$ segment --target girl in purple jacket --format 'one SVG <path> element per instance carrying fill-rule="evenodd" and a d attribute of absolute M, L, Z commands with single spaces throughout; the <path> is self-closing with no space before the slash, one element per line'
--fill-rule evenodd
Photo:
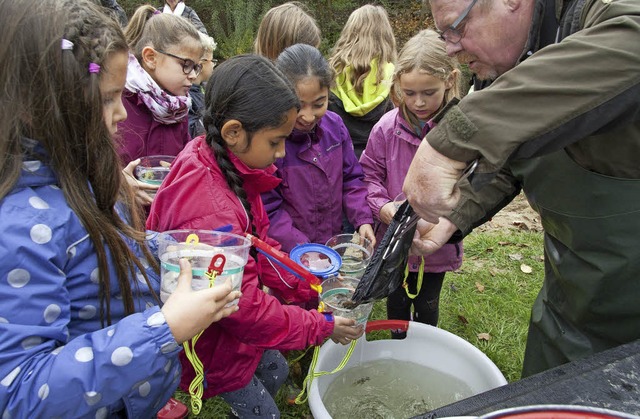
<path fill-rule="evenodd" d="M 276 161 L 277 174 L 282 180 L 281 184 L 274 190 L 262 195 L 271 223 L 269 235 L 281 243 L 283 250 L 288 252 L 299 243 L 325 243 L 333 236 L 342 233 L 343 213 L 360 234 L 375 244 L 375 237 L 372 226 L 373 218 L 366 201 L 367 190 L 363 180 L 362 169 L 357 160 L 347 128 L 337 114 L 327 110 L 330 86 L 333 79 L 328 63 L 317 49 L 305 44 L 297 44 L 283 50 L 275 64 L 293 84 L 301 104 L 293 131 L 286 141 L 286 156 Z"/>
<path fill-rule="evenodd" d="M 394 74 L 392 91 L 398 107 L 384 115 L 374 127 L 360 161 L 364 171 L 368 192 L 368 203 L 379 224 L 377 234 L 381 238 L 396 211 L 393 199 L 402 192 L 402 186 L 410 164 L 422 140 L 433 125 L 431 120 L 444 105 L 459 94 L 460 73 L 455 60 L 446 54 L 445 45 L 433 30 L 423 30 L 408 41 L 400 53 Z M 445 274 L 460 267 L 462 260 L 462 243 L 444 245 L 440 250 L 426 258 L 411 255 L 405 274 L 405 283 L 387 298 L 387 311 L 389 319 L 411 320 L 411 306 L 413 306 L 413 320 L 436 326 L 438 321 L 439 296 Z M 403 338 L 405 333 L 392 333 L 394 338 Z"/>

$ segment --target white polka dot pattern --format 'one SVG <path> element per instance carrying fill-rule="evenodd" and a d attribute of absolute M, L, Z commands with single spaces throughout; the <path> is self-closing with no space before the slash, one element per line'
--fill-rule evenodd
<path fill-rule="evenodd" d="M 87 320 L 91 319 L 95 316 L 97 312 L 97 308 L 91 305 L 87 305 L 81 308 L 78 314 L 78 315 L 80 319 Z"/>
<path fill-rule="evenodd" d="M 133 353 L 130 348 L 126 347 L 119 347 L 112 353 L 111 360 L 112 363 L 117 366 L 124 366 L 130 363 L 133 358 Z"/>
<path fill-rule="evenodd" d="M 38 209 L 48 209 L 49 205 L 42 199 L 38 197 L 34 196 L 29 198 L 29 203 L 33 208 Z"/>
<path fill-rule="evenodd" d="M 42 343 L 42 338 L 38 336 L 31 336 L 27 338 L 22 340 L 21 345 L 24 350 L 27 350 L 32 348 Z"/>
<path fill-rule="evenodd" d="M 139 393 L 141 397 L 147 397 L 149 394 L 151 390 L 151 386 L 149 382 L 146 381 L 140 385 L 138 389 Z"/>
<path fill-rule="evenodd" d="M 20 373 L 21 369 L 20 367 L 17 367 L 14 369 L 6 376 L 1 380 L 0 381 L 0 385 L 7 387 L 9 387 L 17 376 Z"/>
<path fill-rule="evenodd" d="M 86 403 L 90 406 L 92 406 L 96 404 L 102 399 L 102 395 L 100 393 L 93 391 L 89 391 L 84 394 L 84 398 Z"/>
<path fill-rule="evenodd" d="M 48 397 L 49 393 L 49 388 L 48 384 L 45 383 L 39 388 L 38 392 L 38 396 L 41 400 L 45 400 Z"/>
<path fill-rule="evenodd" d="M 93 353 L 92 348 L 88 347 L 85 347 L 78 349 L 75 354 L 75 359 L 79 362 L 89 362 L 94 359 L 93 358 Z"/>
<path fill-rule="evenodd" d="M 162 325 L 166 322 L 165 318 L 162 312 L 158 311 L 160 312 L 155 313 L 147 319 L 147 324 L 151 327 L 158 327 Z"/>
<path fill-rule="evenodd" d="M 42 224 L 36 224 L 31 228 L 30 232 L 30 236 L 33 242 L 37 244 L 46 244 L 51 240 L 52 236 L 52 232 L 50 227 L 46 225 Z"/>
<path fill-rule="evenodd" d="M 30 273 L 24 269 L 19 268 L 13 270 L 9 272 L 7 279 L 9 285 L 15 288 L 21 288 L 25 286 L 30 280 Z"/>
<path fill-rule="evenodd" d="M 50 305 L 46 307 L 43 317 L 44 317 L 45 322 L 50 323 L 52 323 L 56 321 L 59 317 L 61 313 L 61 308 L 59 305 L 55 304 L 50 304 Z"/>
<path fill-rule="evenodd" d="M 108 414 L 108 410 L 106 407 L 102 407 L 96 411 L 95 418 L 98 419 L 106 419 Z"/>

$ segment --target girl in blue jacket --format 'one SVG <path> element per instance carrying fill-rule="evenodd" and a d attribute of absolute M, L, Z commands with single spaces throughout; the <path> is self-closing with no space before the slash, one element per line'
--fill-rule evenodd
<path fill-rule="evenodd" d="M 280 243 L 287 252 L 300 243 L 317 243 L 324 244 L 332 237 L 343 232 L 343 214 L 362 236 L 368 239 L 375 245 L 375 237 L 372 226 L 373 218 L 366 201 L 367 190 L 363 180 L 363 172 L 357 160 L 348 131 L 341 118 L 336 114 L 327 110 L 330 87 L 333 79 L 330 67 L 318 49 L 305 44 L 297 44 L 283 50 L 275 64 L 293 84 L 301 104 L 293 131 L 286 141 L 286 155 L 276 161 L 277 175 L 283 180 L 278 187 L 262 196 L 271 224 L 269 235 Z"/>
<path fill-rule="evenodd" d="M 0 101 L 5 109 L 0 114 L 0 353 L 0 410 L 3 418 L 50 417 L 153 417 L 174 392 L 180 377 L 179 344 L 236 309 L 223 307 L 238 295 L 228 286 L 196 292 L 191 292 L 189 263 L 183 260 L 179 288 L 160 309 L 158 305 L 158 265 L 146 240 L 140 208 L 135 207 L 133 193 L 122 176 L 112 138 L 118 122 L 127 117 L 121 101 L 127 70 L 127 45 L 119 25 L 86 0 L 0 0 L 0 64 Z"/>

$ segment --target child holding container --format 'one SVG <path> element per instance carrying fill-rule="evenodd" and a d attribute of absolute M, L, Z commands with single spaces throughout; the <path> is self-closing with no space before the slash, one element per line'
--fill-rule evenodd
<path fill-rule="evenodd" d="M 285 142 L 295 122 L 299 102 L 291 85 L 269 60 L 257 55 L 240 55 L 227 60 L 216 69 L 206 87 L 204 124 L 208 134 L 192 140 L 178 156 L 152 204 L 147 227 L 161 231 L 180 229 L 210 229 L 230 225 L 232 234 L 250 233 L 275 247 L 280 246 L 267 236 L 268 219 L 259 194 L 277 185 L 273 161 L 284 154 Z M 363 334 L 362 328 L 353 327 L 356 321 L 311 310 L 307 311 L 295 305 L 283 305 L 274 297 L 262 291 L 262 284 L 278 291 L 285 301 L 304 302 L 317 296 L 307 282 L 298 280 L 285 270 L 277 268 L 264 255 L 253 253 L 245 266 L 238 312 L 206 329 L 194 348 L 204 366 L 204 399 L 218 395 L 230 404 L 235 415 L 241 417 L 280 417 L 274 398 L 288 374 L 287 362 L 278 350 L 303 349 L 309 345 L 319 345 L 328 337 L 345 345 Z M 187 389 L 195 375 L 195 369 L 183 355 L 181 388 Z"/>
<path fill-rule="evenodd" d="M 348 131 L 340 117 L 327 109 L 332 76 L 331 68 L 318 49 L 305 44 L 296 44 L 284 50 L 276 61 L 276 65 L 293 84 L 301 106 L 296 116 L 294 130 L 287 138 L 286 153 L 279 157 L 275 164 L 278 169 L 277 176 L 282 180 L 276 189 L 262 194 L 271 224 L 269 235 L 280 242 L 285 251 L 289 251 L 298 244 L 309 243 L 325 244 L 330 238 L 343 232 L 343 211 L 348 221 L 356 228 L 360 235 L 375 244 L 372 213 L 366 202 L 367 189 L 363 181 L 362 169 L 356 158 Z"/>
<path fill-rule="evenodd" d="M 198 292 L 191 291 L 189 263 L 184 259 L 177 291 L 160 308 L 158 267 L 145 233 L 141 209 L 135 204 L 132 192 L 123 180 L 112 137 L 126 114 L 121 99 L 127 72 L 128 47 L 118 23 L 101 12 L 98 6 L 84 0 L 0 0 L 0 37 L 5 44 L 0 50 L 0 103 L 12 105 L 0 114 L 0 257 L 0 410 L 3 418 L 154 417 L 176 389 L 180 374 L 179 345 L 215 321 L 237 310 L 225 305 L 240 295 L 228 285 Z"/>
<path fill-rule="evenodd" d="M 360 159 L 368 190 L 368 202 L 380 225 L 377 232 L 378 237 L 382 237 L 396 210 L 395 198 L 402 193 L 402 186 L 410 164 L 422 140 L 433 125 L 432 119 L 445 104 L 459 94 L 460 72 L 456 60 L 446 55 L 445 45 L 433 30 L 423 30 L 409 40 L 401 50 L 395 69 L 392 92 L 399 106 L 384 115 L 373 128 L 366 147 Z M 439 314 L 439 297 L 445 273 L 460 268 L 462 261 L 462 243 L 444 245 L 440 250 L 427 257 L 410 256 L 405 275 L 405 283 L 387 298 L 388 319 L 412 320 L 436 326 Z M 394 338 L 404 337 L 405 333 L 392 333 Z M 410 311 L 413 305 L 413 317 Z"/>

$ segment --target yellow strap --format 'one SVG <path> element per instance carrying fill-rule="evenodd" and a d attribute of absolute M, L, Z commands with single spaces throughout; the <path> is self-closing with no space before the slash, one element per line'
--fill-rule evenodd
<path fill-rule="evenodd" d="M 204 370 L 202 362 L 198 357 L 195 351 L 196 343 L 203 332 L 203 330 L 189 341 L 184 342 L 183 345 L 187 359 L 189 360 L 195 371 L 195 376 L 189 386 L 190 401 L 193 414 L 197 416 L 200 412 L 202 407 L 202 403 L 204 376 Z M 211 274 L 207 273 L 205 274 L 209 280 L 209 288 L 213 287 L 217 272 L 213 271 Z"/>
<path fill-rule="evenodd" d="M 351 356 L 355 347 L 357 340 L 351 341 L 351 343 L 343 359 L 337 367 L 332 372 L 323 371 L 315 372 L 315 368 L 318 360 L 320 346 L 315 346 L 313 356 L 309 371 L 303 382 L 303 387 L 300 393 L 295 400 L 295 404 L 303 404 L 307 402 L 308 394 L 304 394 L 311 390 L 310 389 L 313 379 L 322 376 L 336 373 L 344 368 Z"/>
<path fill-rule="evenodd" d="M 424 269 L 425 262 L 424 257 L 421 257 L 421 261 L 418 273 L 417 283 L 416 288 L 416 294 L 411 294 L 408 288 L 407 280 L 409 272 L 409 264 L 406 265 L 404 278 L 402 286 L 403 286 L 406 292 L 407 296 L 411 299 L 415 299 L 416 296 L 419 295 L 422 285 L 423 281 Z"/>

